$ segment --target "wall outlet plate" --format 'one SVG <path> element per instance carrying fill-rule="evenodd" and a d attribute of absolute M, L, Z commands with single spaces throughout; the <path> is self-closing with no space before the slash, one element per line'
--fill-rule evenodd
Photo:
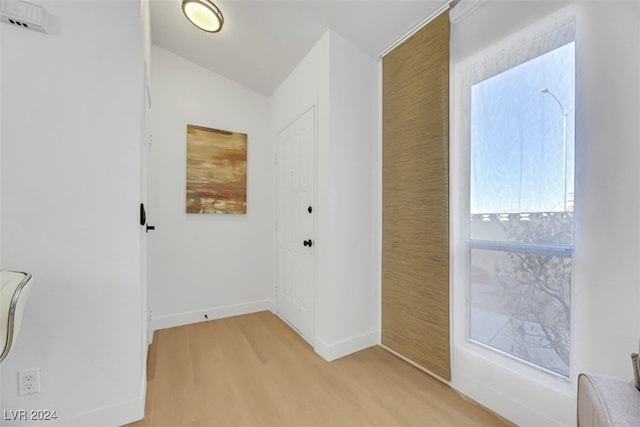
<path fill-rule="evenodd" d="M 18 395 L 20 396 L 38 393 L 40 390 L 40 368 L 33 368 L 35 369 L 24 370 L 18 372 Z"/>

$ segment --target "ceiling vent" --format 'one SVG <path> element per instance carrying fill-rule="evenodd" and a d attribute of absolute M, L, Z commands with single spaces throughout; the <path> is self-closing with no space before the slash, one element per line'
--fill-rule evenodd
<path fill-rule="evenodd" d="M 0 22 L 44 33 L 48 33 L 48 15 L 45 9 L 41 6 L 19 0 L 0 0 Z"/>

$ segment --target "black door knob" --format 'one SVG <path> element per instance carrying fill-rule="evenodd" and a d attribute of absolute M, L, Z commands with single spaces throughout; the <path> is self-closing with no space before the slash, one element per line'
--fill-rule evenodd
<path fill-rule="evenodd" d="M 310 205 L 307 210 L 309 212 L 307 213 L 312 213 L 312 208 Z"/>
<path fill-rule="evenodd" d="M 313 244 L 312 240 L 310 239 L 308 240 L 303 241 L 303 245 L 306 246 L 311 247 Z"/>
<path fill-rule="evenodd" d="M 155 226 L 146 225 L 146 232 L 150 231 L 151 229 L 152 231 L 155 230 Z"/>

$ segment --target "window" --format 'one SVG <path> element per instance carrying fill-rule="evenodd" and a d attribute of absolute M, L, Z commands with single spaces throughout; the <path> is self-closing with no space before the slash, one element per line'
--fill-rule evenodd
<path fill-rule="evenodd" d="M 573 26 L 571 22 L 536 42 L 536 49 L 531 49 L 532 45 L 520 46 L 519 51 L 510 50 L 496 57 L 497 65 L 487 67 L 485 63 L 475 67 L 475 76 L 468 81 L 469 141 L 468 199 L 467 204 L 468 231 L 466 248 L 468 259 L 468 339 L 478 344 L 564 377 L 570 375 L 572 272 L 574 200 L 574 151 L 575 47 Z"/>

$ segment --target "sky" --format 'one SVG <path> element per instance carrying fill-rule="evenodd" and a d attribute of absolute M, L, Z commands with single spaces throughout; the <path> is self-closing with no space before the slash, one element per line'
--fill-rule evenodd
<path fill-rule="evenodd" d="M 470 209 L 472 214 L 484 213 L 527 212 L 560 212 L 572 209 L 574 175 L 575 51 L 575 41 L 473 85 L 471 96 L 471 192 Z M 548 93 L 540 92 L 544 87 L 554 94 L 567 112 L 566 189 L 563 181 L 564 114 L 558 102 Z"/>

